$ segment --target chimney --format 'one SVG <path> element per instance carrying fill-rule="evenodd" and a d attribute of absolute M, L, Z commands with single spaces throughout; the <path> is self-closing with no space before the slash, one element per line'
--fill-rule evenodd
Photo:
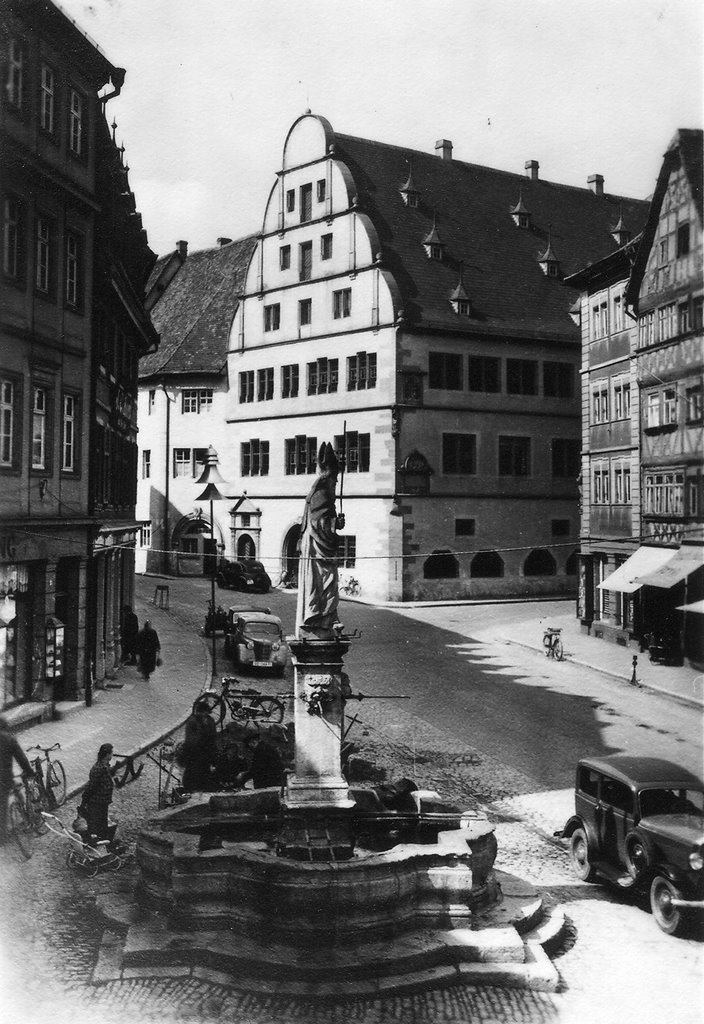
<path fill-rule="evenodd" d="M 598 197 L 602 197 L 604 193 L 604 177 L 599 174 L 592 174 L 587 178 L 588 185 L 592 192 Z"/>
<path fill-rule="evenodd" d="M 217 243 L 218 247 L 222 247 L 232 242 L 232 239 L 227 237 L 217 237 Z"/>
<path fill-rule="evenodd" d="M 181 240 L 176 243 L 179 256 L 183 259 L 187 258 L 188 248 L 188 242 L 184 240 Z"/>
<path fill-rule="evenodd" d="M 529 160 L 525 162 L 525 168 L 526 176 L 535 181 L 539 179 L 539 162 L 536 160 Z"/>
<path fill-rule="evenodd" d="M 453 143 L 449 140 L 441 139 L 436 141 L 435 145 L 435 149 L 439 154 L 443 160 L 452 160 Z"/>

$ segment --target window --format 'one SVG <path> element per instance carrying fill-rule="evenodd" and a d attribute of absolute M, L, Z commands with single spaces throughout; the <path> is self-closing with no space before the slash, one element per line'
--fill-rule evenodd
<path fill-rule="evenodd" d="M 213 389 L 184 389 L 182 392 L 182 413 L 187 414 L 194 413 L 198 414 L 211 411 L 213 399 Z"/>
<path fill-rule="evenodd" d="M 151 450 L 145 448 L 142 453 L 142 479 L 149 479 L 151 476 Z"/>
<path fill-rule="evenodd" d="M 286 191 L 286 212 L 293 212 L 295 209 L 295 189 L 291 189 Z"/>
<path fill-rule="evenodd" d="M 148 392 L 148 398 L 147 402 L 148 408 L 148 414 L 151 416 L 155 408 L 155 402 L 156 390 L 151 388 Z"/>
<path fill-rule="evenodd" d="M 679 226 L 677 230 L 677 258 L 690 254 L 690 228 L 689 223 L 684 223 Z"/>
<path fill-rule="evenodd" d="M 252 439 L 248 441 L 241 443 L 241 476 L 264 476 L 269 474 L 269 442 L 256 439 Z"/>
<path fill-rule="evenodd" d="M 447 474 L 476 474 L 476 436 L 472 434 L 450 433 L 442 433 L 442 473 Z"/>
<path fill-rule="evenodd" d="M 593 481 L 592 498 L 594 504 L 608 504 L 610 500 L 610 483 L 609 464 L 606 462 L 598 462 L 593 464 Z"/>
<path fill-rule="evenodd" d="M 456 304 L 456 311 L 458 315 L 470 317 L 471 313 L 471 302 L 467 299 L 457 299 Z"/>
<path fill-rule="evenodd" d="M 658 335 L 660 341 L 667 340 L 673 337 L 676 331 L 676 307 L 674 302 L 658 309 Z"/>
<path fill-rule="evenodd" d="M 39 216 L 36 223 L 36 260 L 35 283 L 37 290 L 46 294 L 50 293 L 52 281 L 52 257 L 53 231 L 51 222 L 47 217 Z"/>
<path fill-rule="evenodd" d="M 300 187 L 300 223 L 311 221 L 312 215 L 312 183 L 308 183 Z"/>
<path fill-rule="evenodd" d="M 333 246 L 333 237 L 332 233 L 321 235 L 320 246 L 320 257 L 322 261 L 328 260 L 332 258 Z"/>
<path fill-rule="evenodd" d="M 687 479 L 687 513 L 691 516 L 700 516 L 700 485 L 701 477 L 691 477 Z"/>
<path fill-rule="evenodd" d="M 345 436 L 341 435 L 335 436 L 334 441 L 335 450 L 346 455 L 346 472 L 368 472 L 370 465 L 370 434 L 350 431 Z"/>
<path fill-rule="evenodd" d="M 659 262 L 661 265 L 667 263 L 668 259 L 669 251 L 669 239 L 664 237 L 659 243 L 658 255 L 659 257 Z"/>
<path fill-rule="evenodd" d="M 662 394 L 662 421 L 663 425 L 677 424 L 677 392 L 676 388 L 666 388 Z"/>
<path fill-rule="evenodd" d="M 652 515 L 682 515 L 684 498 L 684 472 L 676 470 L 646 473 L 644 477 L 645 499 L 645 513 Z"/>
<path fill-rule="evenodd" d="M 423 374 L 416 372 L 402 372 L 402 395 L 404 403 L 415 404 L 422 404 L 423 398 Z"/>
<path fill-rule="evenodd" d="M 528 577 L 545 576 L 556 575 L 556 562 L 550 552 L 545 549 L 535 549 L 530 552 L 525 561 L 523 569 L 524 575 Z"/>
<path fill-rule="evenodd" d="M 538 363 L 532 360 L 507 359 L 507 390 L 508 394 L 536 395 L 538 391 Z"/>
<path fill-rule="evenodd" d="M 85 103 L 81 94 L 76 89 L 71 89 L 69 95 L 69 149 L 75 156 L 85 156 Z"/>
<path fill-rule="evenodd" d="M 468 356 L 469 390 L 475 392 L 499 393 L 500 389 L 500 361 L 497 357 L 481 356 Z"/>
<path fill-rule="evenodd" d="M 24 78 L 25 62 L 25 48 L 18 39 L 10 39 L 7 75 L 6 94 L 8 103 L 19 111 L 24 107 L 24 94 L 25 82 Z"/>
<path fill-rule="evenodd" d="M 139 534 L 139 546 L 143 548 L 147 548 L 151 547 L 152 539 L 152 525 L 151 521 L 145 521 L 140 523 Z"/>
<path fill-rule="evenodd" d="M 581 443 L 578 439 L 554 438 L 551 443 L 551 461 L 553 478 L 578 478 L 580 470 Z"/>
<path fill-rule="evenodd" d="M 347 359 L 347 387 L 349 391 L 375 388 L 377 379 L 377 357 L 376 353 L 361 352 Z"/>
<path fill-rule="evenodd" d="M 653 310 L 639 317 L 639 345 L 645 346 L 655 343 L 655 315 Z"/>
<path fill-rule="evenodd" d="M 592 339 L 596 339 L 606 337 L 608 333 L 608 305 L 606 301 L 592 305 Z"/>
<path fill-rule="evenodd" d="M 333 319 L 348 318 L 351 314 L 351 288 L 339 290 L 333 292 Z"/>
<path fill-rule="evenodd" d="M 273 367 L 259 369 L 257 372 L 257 401 L 264 401 L 273 399 L 274 385 L 274 371 Z"/>
<path fill-rule="evenodd" d="M 316 183 L 316 194 L 317 202 L 324 202 L 326 197 L 326 183 L 325 179 L 319 179 Z"/>
<path fill-rule="evenodd" d="M 459 577 L 459 562 L 453 553 L 448 550 L 435 550 L 425 561 L 423 567 L 423 577 L 426 579 L 455 579 Z"/>
<path fill-rule="evenodd" d="M 312 321 L 312 301 L 309 297 L 308 299 L 299 300 L 298 306 L 299 312 L 298 322 L 299 320 L 299 326 L 303 326 L 310 325 Z"/>
<path fill-rule="evenodd" d="M 498 449 L 499 475 L 524 477 L 530 474 L 531 438 L 521 436 L 499 436 L 498 443 Z"/>
<path fill-rule="evenodd" d="M 23 208 L 19 201 L 11 197 L 6 197 L 3 204 L 3 272 L 7 277 L 17 280 L 24 276 L 24 253 Z"/>
<path fill-rule="evenodd" d="M 348 535 L 338 535 L 337 563 L 340 568 L 354 568 L 356 563 L 356 536 Z"/>
<path fill-rule="evenodd" d="M 614 418 L 617 420 L 630 418 L 630 381 L 619 379 L 614 382 L 613 391 L 613 400 Z"/>
<path fill-rule="evenodd" d="M 690 318 L 689 303 L 683 303 L 678 306 L 678 330 L 680 334 L 687 333 L 690 329 Z"/>
<path fill-rule="evenodd" d="M 619 781 L 604 777 L 602 783 L 600 796 L 602 802 L 625 812 L 632 813 L 633 809 L 633 797 L 630 788 L 625 784 Z"/>
<path fill-rule="evenodd" d="M 264 306 L 264 332 L 277 331 L 280 327 L 280 303 L 269 304 Z"/>
<path fill-rule="evenodd" d="M 695 385 L 697 386 L 687 388 L 685 393 L 686 407 L 686 421 L 689 423 L 701 422 L 704 417 L 704 406 L 702 384 Z"/>
<path fill-rule="evenodd" d="M 48 393 L 46 389 L 41 387 L 34 387 L 33 392 L 32 435 L 32 460 L 31 464 L 33 469 L 47 469 L 47 429 Z"/>
<path fill-rule="evenodd" d="M 646 395 L 646 428 L 652 428 L 659 427 L 661 423 L 661 413 L 660 392 L 652 392 Z"/>
<path fill-rule="evenodd" d="M 554 537 L 566 537 L 570 535 L 571 531 L 570 519 L 553 519 L 551 522 L 551 535 Z"/>
<path fill-rule="evenodd" d="M 543 365 L 543 393 L 547 397 L 571 398 L 574 394 L 574 373 L 573 366 L 569 363 L 546 361 Z"/>
<path fill-rule="evenodd" d="M 280 247 L 279 252 L 279 262 L 280 270 L 286 270 L 290 268 L 291 262 L 291 245 L 285 245 Z"/>
<path fill-rule="evenodd" d="M 434 389 L 457 390 L 462 390 L 463 384 L 463 364 L 461 355 L 452 353 L 436 352 L 429 352 L 429 387 Z"/>
<path fill-rule="evenodd" d="M 628 505 L 631 501 L 631 486 L 630 465 L 617 460 L 614 464 L 614 503 Z"/>
<path fill-rule="evenodd" d="M 65 300 L 68 305 L 78 309 L 82 307 L 82 240 L 74 233 L 70 231 L 66 232 L 65 272 Z"/>
<path fill-rule="evenodd" d="M 62 454 L 61 469 L 65 472 L 73 472 L 77 469 L 76 460 L 77 418 L 77 398 L 72 395 L 63 395 L 62 422 Z"/>
<path fill-rule="evenodd" d="M 302 281 L 310 280 L 312 273 L 312 241 L 299 244 L 299 280 Z"/>
<path fill-rule="evenodd" d="M 49 133 L 54 133 L 55 95 L 55 79 L 53 70 L 46 65 L 43 65 L 41 71 L 40 116 L 41 129 Z"/>
<path fill-rule="evenodd" d="M 6 379 L 0 379 L 0 466 L 8 467 L 13 465 L 15 453 L 15 424 L 17 412 L 16 405 L 16 382 Z"/>
<path fill-rule="evenodd" d="M 173 453 L 173 478 L 183 478 L 192 476 L 192 456 L 190 448 L 174 448 Z"/>
<path fill-rule="evenodd" d="M 282 398 L 292 398 L 298 396 L 299 384 L 299 369 L 298 364 L 289 364 L 283 366 L 281 372 L 281 388 Z"/>
<path fill-rule="evenodd" d="M 623 305 L 623 299 L 621 294 L 613 296 L 612 301 L 612 329 L 613 333 L 622 331 L 624 328 Z"/>
<path fill-rule="evenodd" d="M 607 422 L 609 418 L 609 394 L 607 381 L 602 380 L 592 389 L 592 423 L 596 424 L 600 423 Z"/>
<path fill-rule="evenodd" d="M 239 402 L 243 404 L 254 402 L 254 371 L 244 371 L 239 373 Z"/>
<path fill-rule="evenodd" d="M 457 518 L 455 521 L 455 536 L 475 536 L 475 520 L 466 518 Z"/>
<path fill-rule="evenodd" d="M 284 467 L 286 475 L 299 474 L 310 474 L 316 472 L 317 464 L 317 438 L 301 435 L 285 440 L 285 463 Z"/>
<path fill-rule="evenodd" d="M 473 578 L 498 578 L 504 576 L 504 565 L 503 561 L 498 553 L 494 551 L 486 551 L 477 553 L 472 560 L 470 567 L 470 576 Z"/>
<path fill-rule="evenodd" d="M 321 358 L 316 361 L 308 363 L 307 369 L 308 373 L 307 391 L 309 395 L 332 393 L 336 392 L 338 388 L 338 359 Z"/>

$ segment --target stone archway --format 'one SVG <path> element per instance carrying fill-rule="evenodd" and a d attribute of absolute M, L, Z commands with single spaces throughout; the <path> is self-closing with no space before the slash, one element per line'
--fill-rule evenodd
<path fill-rule="evenodd" d="M 215 530 L 215 551 L 213 544 L 210 520 L 194 515 L 182 519 L 174 529 L 172 547 L 176 554 L 176 571 L 179 576 L 210 576 L 212 562 L 209 556 L 217 555 L 217 549 L 221 542 L 220 532 L 216 523 Z"/>
<path fill-rule="evenodd" d="M 257 557 L 256 552 L 256 546 L 254 540 L 249 534 L 243 534 L 238 537 L 237 544 L 237 559 L 254 559 Z"/>
<path fill-rule="evenodd" d="M 285 573 L 292 573 L 296 579 L 298 575 L 299 551 L 300 535 L 301 531 L 300 524 L 296 523 L 289 529 L 284 538 L 282 549 L 282 575 Z"/>

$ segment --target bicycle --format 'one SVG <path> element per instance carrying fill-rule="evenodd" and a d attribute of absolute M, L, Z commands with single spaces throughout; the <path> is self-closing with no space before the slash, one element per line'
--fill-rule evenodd
<path fill-rule="evenodd" d="M 33 770 L 33 777 L 36 782 L 40 795 L 41 809 L 51 811 L 63 805 L 66 801 L 67 785 L 66 773 L 62 764 L 58 759 L 52 760 L 50 755 L 54 750 L 61 749 L 59 742 L 46 749 L 39 744 L 26 749 L 28 753 L 35 751 L 41 752 L 31 762 Z M 46 762 L 46 771 L 42 768 Z"/>
<path fill-rule="evenodd" d="M 543 637 L 543 644 L 545 651 L 546 657 L 550 657 L 561 662 L 564 657 L 564 651 L 562 641 L 560 636 L 562 628 L 546 627 Z"/>
<path fill-rule="evenodd" d="M 33 776 L 24 776 L 20 779 L 14 777 L 7 812 L 7 837 L 14 840 L 25 859 L 30 859 L 33 852 L 32 835 L 41 835 L 46 829 L 41 814 L 41 798 L 36 780 Z"/>
<path fill-rule="evenodd" d="M 276 589 L 296 589 L 298 585 L 297 575 L 291 570 L 284 570 L 281 574 L 278 580 L 271 585 Z"/>
<path fill-rule="evenodd" d="M 356 597 L 361 596 L 361 586 L 358 580 L 354 577 L 350 577 L 341 583 L 340 590 L 348 596 Z"/>
<path fill-rule="evenodd" d="M 278 724 L 284 719 L 284 703 L 277 697 L 263 696 L 260 691 L 235 685 L 241 682 L 234 677 L 222 677 L 221 694 L 210 691 L 203 694 L 198 698 L 198 703 L 204 703 L 220 727 L 223 723 L 228 709 L 232 719 L 247 725 L 256 726 L 261 723 Z"/>

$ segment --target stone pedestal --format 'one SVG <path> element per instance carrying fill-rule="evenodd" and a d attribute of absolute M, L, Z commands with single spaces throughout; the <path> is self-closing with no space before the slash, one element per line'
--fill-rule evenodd
<path fill-rule="evenodd" d="M 350 808 L 355 806 L 341 768 L 341 745 L 345 704 L 342 692 L 343 659 L 349 648 L 349 641 L 334 638 L 329 640 L 311 639 L 289 641 L 294 667 L 295 771 L 287 780 L 283 801 L 284 810 L 293 812 L 302 809 L 324 812 Z"/>

